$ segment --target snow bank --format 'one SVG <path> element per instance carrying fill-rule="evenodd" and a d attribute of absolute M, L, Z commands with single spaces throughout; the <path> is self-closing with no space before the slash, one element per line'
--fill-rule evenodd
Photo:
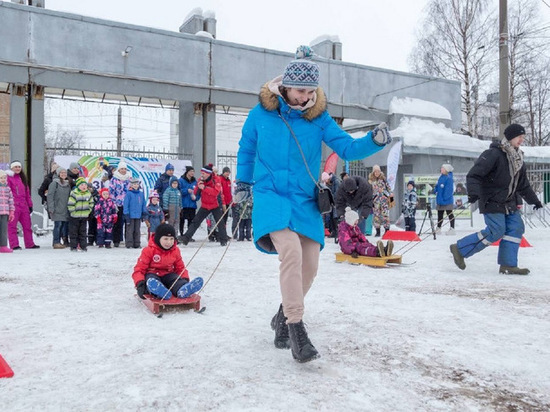
<path fill-rule="evenodd" d="M 389 114 L 394 114 L 394 113 L 413 116 L 418 116 L 451 120 L 451 114 L 446 108 L 436 103 L 415 98 L 406 97 L 406 98 L 393 97 L 389 106 Z"/>

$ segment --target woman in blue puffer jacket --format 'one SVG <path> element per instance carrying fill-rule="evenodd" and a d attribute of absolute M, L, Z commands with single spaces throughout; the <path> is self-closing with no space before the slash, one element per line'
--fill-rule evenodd
<path fill-rule="evenodd" d="M 441 167 L 441 175 L 432 193 L 436 194 L 436 204 L 438 217 L 437 222 L 437 233 L 441 233 L 441 229 L 444 217 L 444 213 L 446 213 L 449 219 L 450 227 L 447 234 L 454 234 L 455 222 L 453 211 L 454 207 L 454 197 L 453 199 L 454 187 L 453 172 L 454 168 L 449 164 L 443 164 Z"/>
<path fill-rule="evenodd" d="M 319 254 L 324 245 L 323 220 L 317 204 L 315 181 L 319 179 L 323 141 L 344 160 L 361 159 L 379 151 L 391 140 L 384 123 L 361 139 L 355 139 L 339 127 L 326 110 L 327 100 L 323 91 L 318 85 L 319 71 L 317 64 L 309 59 L 313 54 L 308 46 L 301 46 L 297 52 L 297 59 L 290 62 L 282 75 L 265 84 L 260 91 L 260 103 L 252 109 L 243 127 L 238 156 L 235 202 L 243 201 L 249 197 L 253 184 L 254 207 L 252 215 L 255 245 L 262 253 L 279 253 L 282 303 L 271 324 L 275 332 L 275 346 L 279 348 L 291 348 L 293 356 L 299 363 L 318 358 L 318 353 L 309 340 L 302 322 L 304 310 L 304 298 L 312 284 L 318 268 Z"/>

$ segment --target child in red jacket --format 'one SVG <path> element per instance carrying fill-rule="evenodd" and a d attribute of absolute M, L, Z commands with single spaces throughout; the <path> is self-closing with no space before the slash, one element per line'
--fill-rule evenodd
<path fill-rule="evenodd" d="M 190 282 L 188 273 L 181 256 L 180 251 L 175 242 L 176 234 L 174 227 L 168 224 L 160 224 L 157 228 L 153 237 L 150 238 L 148 246 L 143 249 L 134 270 L 132 276 L 139 297 L 145 300 L 145 294 L 149 293 L 161 299 L 170 299 L 174 294 L 179 298 L 185 298 L 190 296 L 201 289 L 203 284 L 203 279 L 199 277 Z"/>

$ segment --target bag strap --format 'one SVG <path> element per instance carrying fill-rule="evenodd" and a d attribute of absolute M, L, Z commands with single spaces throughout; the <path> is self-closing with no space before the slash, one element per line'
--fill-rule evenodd
<path fill-rule="evenodd" d="M 322 187 L 314 177 L 307 163 L 304 153 L 294 132 L 290 125 L 286 120 L 281 114 L 279 107 L 277 110 L 279 116 L 285 124 L 289 130 L 296 143 L 298 147 L 307 171 L 310 177 L 316 186 L 319 190 L 323 190 L 326 189 Z"/>

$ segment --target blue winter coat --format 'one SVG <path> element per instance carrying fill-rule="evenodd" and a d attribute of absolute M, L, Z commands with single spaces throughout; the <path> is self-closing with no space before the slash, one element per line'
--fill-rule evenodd
<path fill-rule="evenodd" d="M 126 194 L 123 205 L 124 214 L 132 219 L 140 219 L 146 217 L 148 213 L 146 208 L 146 204 L 143 192 L 139 190 L 135 191 L 135 190 L 130 189 Z"/>
<path fill-rule="evenodd" d="M 189 188 L 193 190 L 198 183 L 194 177 L 192 181 L 189 181 L 185 178 L 179 178 L 179 182 L 182 198 L 182 208 L 188 208 L 197 209 L 197 201 L 200 197 L 200 194 L 194 201 L 191 197 L 191 195 L 188 191 Z"/>
<path fill-rule="evenodd" d="M 438 181 L 433 191 L 436 195 L 436 205 L 449 205 L 454 204 L 453 194 L 454 190 L 453 179 L 453 173 L 449 172 L 447 175 L 443 174 L 439 177 Z"/>
<path fill-rule="evenodd" d="M 287 228 L 313 240 L 324 247 L 324 235 L 323 220 L 317 205 L 315 184 L 308 173 L 297 145 L 288 128 L 279 116 L 279 111 L 291 126 L 301 146 L 315 180 L 319 178 L 323 141 L 344 160 L 358 160 L 377 152 L 383 148 L 372 141 L 372 131 L 360 139 L 354 139 L 339 127 L 326 110 L 326 98 L 322 89 L 317 88 L 317 99 L 315 105 L 304 112 L 293 109 L 279 96 L 270 91 L 266 83 L 260 93 L 260 102 L 250 113 L 243 127 L 238 156 L 237 181 L 253 183 L 254 207 L 252 216 L 255 246 L 261 251 L 267 253 L 277 253 L 270 238 L 269 233 Z"/>

